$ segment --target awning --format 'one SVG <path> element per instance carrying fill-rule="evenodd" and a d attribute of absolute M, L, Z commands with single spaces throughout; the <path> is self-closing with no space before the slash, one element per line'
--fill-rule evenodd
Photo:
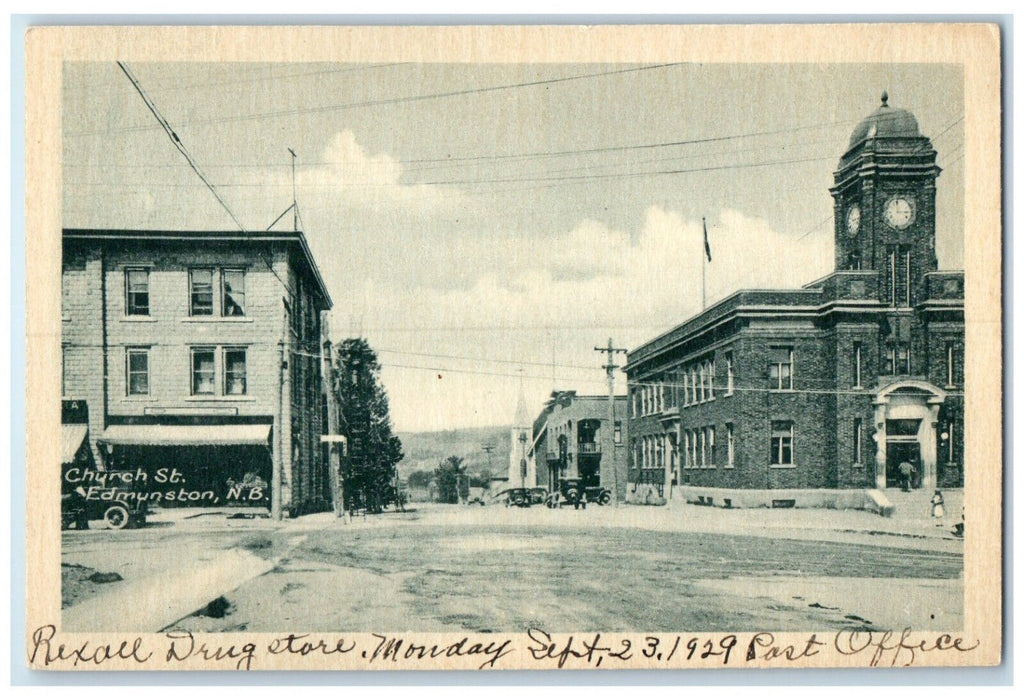
<path fill-rule="evenodd" d="M 62 464 L 72 463 L 88 432 L 88 426 L 83 424 L 71 424 L 69 425 L 62 425 L 61 442 L 61 456 Z"/>
<path fill-rule="evenodd" d="M 203 445 L 208 446 L 249 445 L 268 445 L 271 426 L 267 424 L 254 424 L 250 425 L 110 425 L 103 433 L 99 441 L 114 445 L 167 446 Z"/>

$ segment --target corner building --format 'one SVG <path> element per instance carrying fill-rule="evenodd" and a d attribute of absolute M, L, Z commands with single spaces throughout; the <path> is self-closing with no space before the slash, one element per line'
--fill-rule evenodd
<path fill-rule="evenodd" d="M 628 355 L 630 479 L 670 493 L 678 486 L 768 491 L 762 503 L 774 503 L 770 492 L 779 490 L 882 489 L 903 485 L 899 465 L 908 461 L 914 466 L 913 487 L 961 487 L 964 480 L 964 280 L 962 271 L 939 271 L 935 248 L 936 152 L 910 112 L 890 107 L 885 94 L 880 107 L 856 127 L 834 173 L 835 271 L 795 290 L 740 290 Z"/>
<path fill-rule="evenodd" d="M 325 509 L 330 503 L 328 472 L 320 440 L 324 427 L 320 361 L 321 313 L 332 307 L 329 295 L 302 232 L 248 232 L 67 229 L 63 230 L 62 325 L 63 463 L 78 465 L 74 475 L 111 470 L 141 472 L 148 475 L 134 486 L 146 492 L 187 491 L 185 499 L 149 501 L 160 506 L 271 505 L 284 516 Z M 156 474 L 177 471 L 181 481 L 160 483 Z"/>
<path fill-rule="evenodd" d="M 554 391 L 532 426 L 533 441 L 526 455 L 535 466 L 535 486 L 546 487 L 550 492 L 559 491 L 564 479 L 580 479 L 584 488 L 604 487 L 624 501 L 627 472 L 627 458 L 624 451 L 625 433 L 621 418 L 625 413 L 625 396 L 617 396 L 613 399 L 615 420 L 609 425 L 609 400 L 607 396 L 580 395 L 573 391 Z"/>

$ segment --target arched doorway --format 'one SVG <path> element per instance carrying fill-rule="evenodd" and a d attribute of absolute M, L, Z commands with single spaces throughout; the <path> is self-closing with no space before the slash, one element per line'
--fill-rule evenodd
<path fill-rule="evenodd" d="M 922 488 L 935 488 L 937 481 L 937 430 L 940 409 L 946 398 L 946 392 L 928 382 L 917 380 L 902 380 L 883 387 L 874 398 L 874 414 L 876 449 L 876 487 L 883 488 L 900 485 L 899 465 L 906 461 L 913 465 L 916 473 L 911 485 Z"/>

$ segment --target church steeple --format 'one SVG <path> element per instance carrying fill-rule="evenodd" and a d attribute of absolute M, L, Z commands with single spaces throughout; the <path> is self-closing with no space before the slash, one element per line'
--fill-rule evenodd
<path fill-rule="evenodd" d="M 522 381 L 520 381 L 516 408 L 511 431 L 511 438 L 509 468 L 509 486 L 513 488 L 528 488 L 536 485 L 536 473 L 533 460 L 529 457 L 529 451 L 532 445 L 532 421 L 527 405 Z"/>

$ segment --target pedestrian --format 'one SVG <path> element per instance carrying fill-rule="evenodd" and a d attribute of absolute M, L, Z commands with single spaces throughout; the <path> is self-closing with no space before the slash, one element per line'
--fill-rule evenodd
<path fill-rule="evenodd" d="M 944 499 L 941 491 L 937 489 L 931 499 L 932 508 L 931 509 L 931 514 L 933 518 L 940 518 L 944 517 Z"/>
<path fill-rule="evenodd" d="M 913 476 L 914 468 L 912 464 L 909 461 L 905 460 L 899 464 L 898 469 L 902 479 L 902 490 L 908 493 L 911 489 L 911 481 Z"/>

